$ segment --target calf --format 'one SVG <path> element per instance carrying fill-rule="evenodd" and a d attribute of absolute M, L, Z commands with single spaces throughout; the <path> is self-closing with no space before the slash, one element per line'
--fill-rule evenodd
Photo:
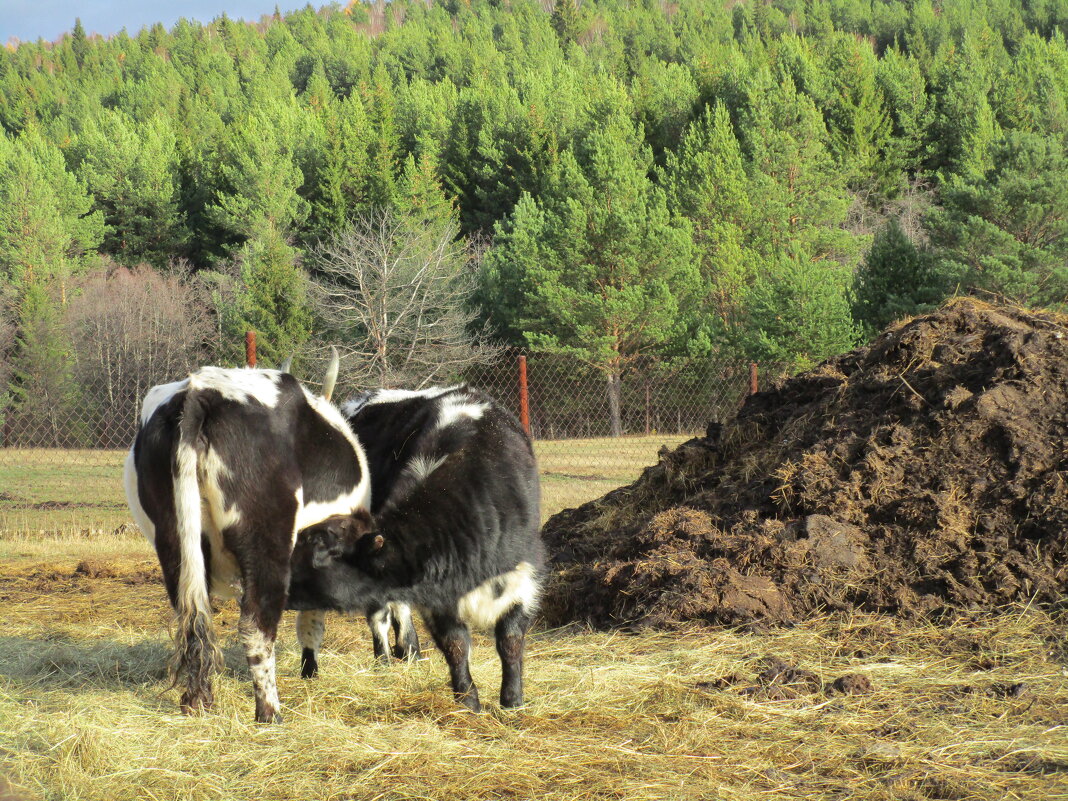
<path fill-rule="evenodd" d="M 487 397 L 466 387 L 415 392 L 379 390 L 342 407 L 355 429 L 373 432 L 364 438 L 371 473 L 389 476 L 392 489 L 372 520 L 363 514 L 333 516 L 300 533 L 293 555 L 289 604 L 296 609 L 363 609 L 370 602 L 412 605 L 420 610 L 429 631 L 448 662 L 453 690 L 459 701 L 476 712 L 482 707 L 469 671 L 470 625 L 493 627 L 502 664 L 501 705 L 514 708 L 523 704 L 522 669 L 524 638 L 537 604 L 545 553 L 538 533 L 540 524 L 538 474 L 531 443 L 517 420 Z"/>
<path fill-rule="evenodd" d="M 168 595 L 177 615 L 175 676 L 186 675 L 181 707 L 185 713 L 212 707 L 211 674 L 220 660 L 211 625 L 209 594 L 240 597 L 239 633 L 250 668 L 256 697 L 256 721 L 280 721 L 273 650 L 279 620 L 286 603 L 292 547 L 297 531 L 332 516 L 367 512 L 370 486 L 365 455 L 343 417 L 330 403 L 305 391 L 293 376 L 277 371 L 204 367 L 181 381 L 152 388 L 144 399 L 139 430 L 125 463 L 125 489 L 133 517 L 157 551 Z"/>

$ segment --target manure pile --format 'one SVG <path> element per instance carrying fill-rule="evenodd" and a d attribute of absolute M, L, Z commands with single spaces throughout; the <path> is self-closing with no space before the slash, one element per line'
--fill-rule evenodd
<path fill-rule="evenodd" d="M 543 532 L 553 560 L 543 610 L 550 625 L 583 620 L 600 627 L 627 624 L 663 626 L 688 621 L 734 624 L 757 621 L 784 622 L 833 610 L 861 609 L 913 616 L 1016 602 L 1048 603 L 1063 599 L 1068 589 L 1068 318 L 964 299 L 885 331 L 871 345 L 837 357 L 768 391 L 750 397 L 733 421 L 662 455 L 634 484 L 550 519 Z"/>

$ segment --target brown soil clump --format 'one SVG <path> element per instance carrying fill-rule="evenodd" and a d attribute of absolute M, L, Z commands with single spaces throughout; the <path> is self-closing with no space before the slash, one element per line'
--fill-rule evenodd
<path fill-rule="evenodd" d="M 584 620 L 600 627 L 635 624 L 660 626 L 695 620 L 716 623 L 783 622 L 832 610 L 862 609 L 914 616 L 1017 602 L 1050 603 L 1064 598 L 1068 584 L 1068 318 L 964 299 L 885 331 L 868 347 L 855 350 L 748 399 L 734 421 L 667 452 L 633 484 L 549 520 L 543 532 L 554 562 L 543 610 L 550 624 Z"/>

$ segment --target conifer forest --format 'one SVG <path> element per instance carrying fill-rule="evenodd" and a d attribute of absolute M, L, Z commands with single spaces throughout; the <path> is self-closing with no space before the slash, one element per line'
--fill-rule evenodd
<path fill-rule="evenodd" d="M 864 342 L 890 321 L 931 309 L 953 294 L 986 294 L 1028 305 L 1060 307 L 1068 296 L 1068 0 L 775 0 L 729 3 L 700 0 L 396 0 L 311 7 L 243 23 L 226 17 L 99 36 L 76 24 L 57 41 L 7 42 L 0 65 L 0 413 L 48 400 L 50 408 L 84 401 L 112 371 L 160 376 L 200 363 L 240 364 L 244 331 L 257 331 L 261 359 L 273 362 L 335 342 L 376 366 L 378 383 L 403 382 L 412 363 L 452 369 L 502 346 L 576 358 L 617 384 L 631 371 L 732 356 L 800 370 Z M 416 284 L 418 316 L 394 327 Z M 413 357 L 415 331 L 431 360 Z"/>

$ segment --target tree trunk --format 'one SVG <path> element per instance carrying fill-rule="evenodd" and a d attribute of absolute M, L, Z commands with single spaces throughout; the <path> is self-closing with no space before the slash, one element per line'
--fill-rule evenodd
<path fill-rule="evenodd" d="M 615 373 L 609 373 L 607 377 L 607 394 L 609 409 L 611 432 L 611 436 L 618 437 L 622 435 L 621 418 L 621 378 L 619 374 Z"/>

